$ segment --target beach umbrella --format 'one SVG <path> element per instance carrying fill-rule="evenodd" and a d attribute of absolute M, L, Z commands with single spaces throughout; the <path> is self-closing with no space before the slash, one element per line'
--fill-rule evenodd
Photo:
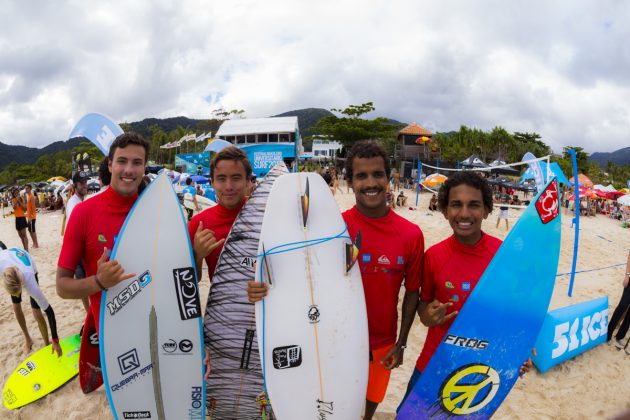
<path fill-rule="evenodd" d="M 617 202 L 622 205 L 626 206 L 630 206 L 630 194 L 629 194 L 622 196 L 617 199 Z"/>
<path fill-rule="evenodd" d="M 625 194 L 629 194 L 630 193 L 630 189 L 626 188 L 622 188 L 624 189 L 620 189 L 619 192 L 621 192 Z"/>
<path fill-rule="evenodd" d="M 423 183 L 422 184 L 429 187 L 435 187 L 439 186 L 445 182 L 448 178 L 447 177 L 443 175 L 438 173 L 434 173 L 426 177 Z"/>
<path fill-rule="evenodd" d="M 582 174 L 578 174 L 578 185 L 583 186 L 589 188 L 593 188 L 594 186 L 593 182 L 586 175 Z M 568 180 L 572 183 L 574 183 L 574 177 L 573 177 Z"/>
<path fill-rule="evenodd" d="M 67 179 L 65 177 L 61 176 L 57 176 L 49 178 L 46 182 L 51 183 L 55 181 L 67 181 Z"/>

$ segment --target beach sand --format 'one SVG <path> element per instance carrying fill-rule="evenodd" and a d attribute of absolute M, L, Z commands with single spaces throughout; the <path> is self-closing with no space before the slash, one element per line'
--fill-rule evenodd
<path fill-rule="evenodd" d="M 630 356 L 610 345 L 603 344 L 542 374 L 534 370 L 518 381 L 494 417 L 498 419 L 571 419 L 610 418 L 630 409 Z M 80 301 L 62 299 L 57 296 L 55 288 L 56 265 L 62 241 L 60 234 L 61 212 L 38 214 L 37 225 L 40 248 L 30 250 L 38 266 L 41 289 L 55 310 L 59 333 L 62 337 L 80 332 L 85 313 Z M 82 393 L 77 378 L 53 393 L 21 409 L 12 411 L 0 406 L 0 419 L 39 419 L 51 416 L 68 420 L 91 418 L 112 418 L 103 387 L 87 396 Z M 620 223 L 603 216 L 581 218 L 580 244 L 577 271 L 625 263 L 630 247 L 630 229 L 621 228 Z M 621 296 L 624 267 L 616 267 L 576 275 L 573 298 L 567 296 L 569 276 L 558 278 L 549 310 L 608 295 L 611 315 Z M 410 376 L 426 336 L 426 328 L 416 319 L 411 331 L 403 365 L 393 372 L 385 400 L 379 407 L 376 419 L 395 419 L 394 412 L 404 393 Z M 23 336 L 13 314 L 9 296 L 2 290 L 0 309 L 0 384 L 2 388 L 14 369 L 26 356 L 23 350 Z M 440 213 L 426 211 L 430 194 L 421 194 L 419 210 L 396 209 L 400 215 L 418 224 L 424 233 L 426 248 L 451 235 L 451 229 Z M 570 216 L 565 216 L 563 209 L 561 254 L 558 273 L 570 272 L 573 250 L 573 233 Z M 14 227 L 14 220 L 11 216 L 0 219 L 0 240 L 10 247 L 22 247 Z M 24 299 L 23 307 L 28 327 L 35 344 L 33 350 L 39 349 L 43 343 L 29 307 L 28 299 Z M 503 221 L 499 230 L 495 228 L 496 210 L 484 224 L 484 231 L 503 239 L 507 234 Z M 354 206 L 354 195 L 343 187 L 344 194 L 337 193 L 336 198 L 342 211 Z M 202 306 L 206 303 L 209 285 L 207 273 L 200 285 Z M 510 228 L 522 210 L 510 209 Z M 415 203 L 415 192 L 404 190 L 413 206 Z"/>

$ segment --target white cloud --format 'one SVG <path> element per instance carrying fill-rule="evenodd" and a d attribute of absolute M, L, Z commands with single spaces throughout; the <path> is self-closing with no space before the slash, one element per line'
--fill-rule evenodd
<path fill-rule="evenodd" d="M 75 122 L 88 111 L 104 112 L 120 122 L 183 115 L 195 118 L 208 117 L 215 106 L 244 109 L 249 117 L 260 117 L 306 107 L 338 108 L 373 100 L 379 115 L 407 122 L 415 121 L 434 131 L 454 131 L 463 124 L 488 130 L 499 124 L 509 131 L 536 131 L 558 152 L 565 145 L 583 146 L 589 151 L 611 151 L 628 145 L 630 102 L 630 52 L 626 42 L 630 34 L 629 6 L 618 1 L 560 3 L 539 1 L 517 3 L 494 0 L 438 2 L 420 1 L 252 1 L 207 2 L 201 1 L 121 2 L 2 2 L 0 21 L 0 142 L 40 147 L 66 137 Z"/>

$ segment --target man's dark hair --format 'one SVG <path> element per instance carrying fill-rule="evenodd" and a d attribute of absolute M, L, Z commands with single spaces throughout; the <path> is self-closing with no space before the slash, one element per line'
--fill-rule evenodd
<path fill-rule="evenodd" d="M 108 167 L 109 163 L 109 157 L 105 156 L 107 157 L 104 157 L 99 166 L 98 172 L 98 176 L 104 186 L 108 186 L 110 184 L 111 180 L 111 174 Z"/>
<path fill-rule="evenodd" d="M 148 159 L 150 147 L 150 143 L 141 135 L 137 133 L 133 132 L 128 132 L 120 135 L 114 140 L 110 147 L 108 157 L 110 161 L 113 161 L 113 157 L 116 149 L 119 148 L 124 148 L 130 145 L 137 145 L 143 147 L 145 150 L 145 165 Z"/>
<path fill-rule="evenodd" d="M 241 162 L 245 170 L 246 179 L 250 178 L 252 174 L 252 167 L 246 153 L 242 150 L 234 146 L 228 146 L 217 153 L 212 160 L 210 166 L 211 172 L 210 174 L 212 179 L 214 180 L 214 171 L 218 163 L 223 160 L 230 160 L 238 162 Z"/>
<path fill-rule="evenodd" d="M 390 170 L 390 165 L 384 149 L 379 143 L 369 140 L 364 140 L 355 143 L 348 154 L 345 164 L 346 174 L 346 178 L 348 181 L 352 181 L 353 175 L 353 171 L 352 166 L 354 157 L 365 158 L 382 157 L 384 163 L 386 176 L 389 176 Z"/>
<path fill-rule="evenodd" d="M 472 187 L 481 191 L 484 206 L 488 212 L 492 212 L 493 208 L 492 189 L 486 180 L 477 173 L 469 171 L 460 171 L 449 177 L 441 187 L 438 193 L 438 204 L 440 211 L 445 212 L 448 206 L 449 196 L 451 188 L 453 188 L 463 184 Z"/>
<path fill-rule="evenodd" d="M 187 177 L 185 181 L 186 185 L 190 185 L 192 184 L 192 180 L 191 177 Z"/>

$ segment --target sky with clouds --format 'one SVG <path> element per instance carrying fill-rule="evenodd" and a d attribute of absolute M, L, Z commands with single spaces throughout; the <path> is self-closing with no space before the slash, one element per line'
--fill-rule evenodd
<path fill-rule="evenodd" d="M 588 152 L 613 151 L 630 144 L 630 1 L 540 1 L 516 2 L 496 0 L 466 1 L 327 0 L 131 1 L 0 1 L 0 142 L 40 147 L 57 140 L 64 140 L 76 122 L 87 112 L 103 112 L 119 122 L 179 116 L 208 119 L 213 108 L 244 109 L 246 117 L 263 117 L 305 107 L 336 108 L 373 101 L 377 110 L 368 117 L 384 116 L 404 122 L 417 122 L 433 132 L 457 130 L 461 124 L 487 130 L 499 125 L 511 132 L 536 132 L 558 153 L 567 145 L 583 146 Z"/>

